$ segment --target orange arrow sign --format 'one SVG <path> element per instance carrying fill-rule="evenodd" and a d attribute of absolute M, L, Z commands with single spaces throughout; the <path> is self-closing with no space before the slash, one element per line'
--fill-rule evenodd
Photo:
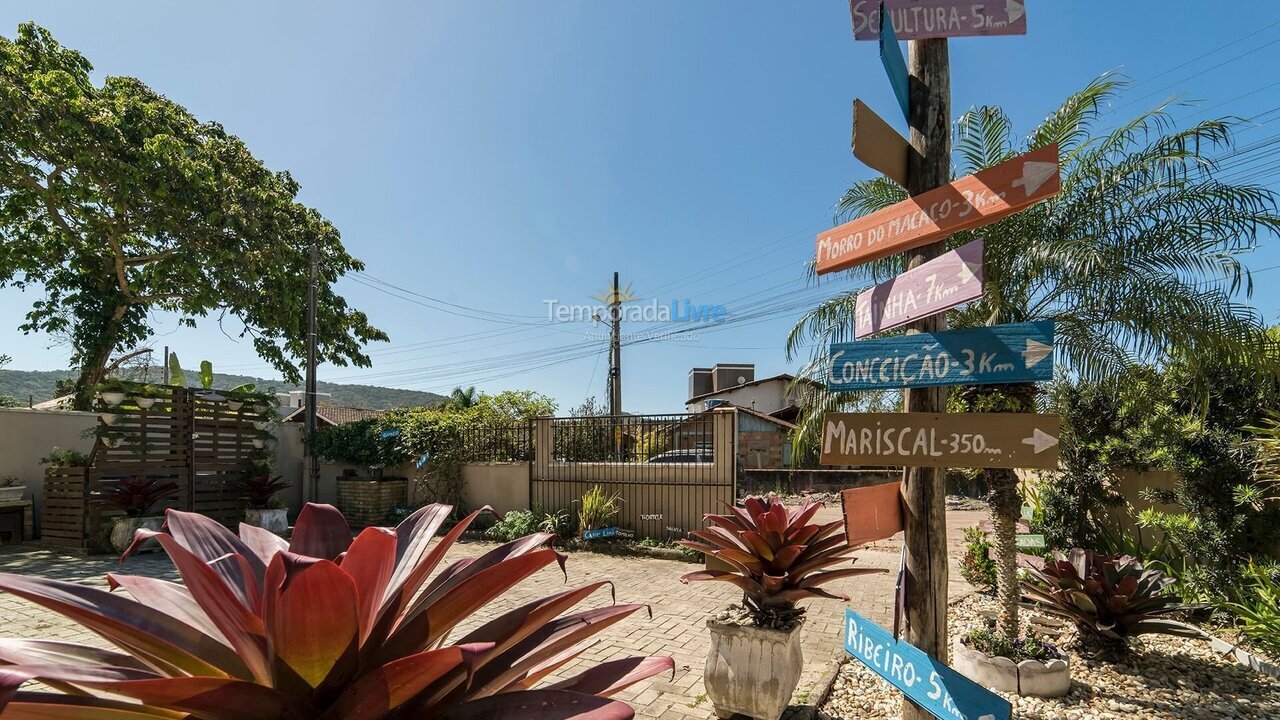
<path fill-rule="evenodd" d="M 953 233 L 988 225 L 1060 192 L 1058 145 L 1051 144 L 988 169 L 952 182 L 817 235 L 817 273 L 822 274 L 846 269 L 937 241 Z"/>

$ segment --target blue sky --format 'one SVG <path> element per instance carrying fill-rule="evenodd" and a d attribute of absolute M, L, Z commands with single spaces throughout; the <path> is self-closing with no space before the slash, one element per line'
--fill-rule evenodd
<path fill-rule="evenodd" d="M 850 102 L 860 96 L 889 121 L 899 119 L 873 43 L 853 42 L 845 2 L 614 1 L 271 2 L 178 3 L 163 1 L 64 2 L 9 2 L 0 7 L 0 31 L 11 37 L 18 23 L 32 18 L 93 61 L 98 76 L 133 74 L 205 119 L 221 121 L 272 168 L 289 170 L 303 185 L 301 197 L 337 224 L 349 251 L 366 262 L 368 277 L 342 281 L 340 291 L 392 336 L 392 344 L 375 347 L 373 369 L 321 367 L 320 379 L 444 391 L 473 383 L 486 392 L 528 387 L 554 396 L 565 410 L 591 394 L 603 399 L 607 360 L 590 324 L 546 323 L 546 300 L 588 304 L 616 270 L 642 300 L 725 306 L 734 324 L 671 341 L 642 343 L 623 349 L 624 405 L 630 411 L 680 411 L 691 366 L 754 361 L 760 376 L 794 369 L 781 352 L 786 333 L 804 306 L 843 286 L 838 282 L 805 292 L 804 263 L 813 253 L 813 235 L 831 225 L 831 206 L 850 181 L 872 176 L 849 152 Z M 1236 2 L 1224 14 L 1203 3 L 1029 0 L 1027 37 L 965 38 L 951 41 L 953 107 L 1002 104 L 1025 131 L 1095 75 L 1118 68 L 1137 83 L 1111 116 L 1118 120 L 1179 92 L 1202 103 L 1174 116 L 1254 115 L 1277 107 L 1280 87 L 1271 72 L 1280 57 L 1280 5 Z M 234 343 L 212 323 L 197 330 L 177 329 L 173 318 L 157 317 L 156 346 L 172 345 L 189 365 L 208 358 L 218 370 L 273 376 L 245 342 Z M 34 296 L 0 289 L 0 349 L 21 369 L 65 368 L 66 349 L 15 330 Z M 1279 271 L 1262 271 L 1253 301 L 1270 320 L 1280 312 Z M 1269 240 L 1248 262 L 1257 269 L 1280 265 L 1280 251 Z M 1276 132 L 1264 124 L 1240 134 L 1241 145 L 1266 139 Z"/>

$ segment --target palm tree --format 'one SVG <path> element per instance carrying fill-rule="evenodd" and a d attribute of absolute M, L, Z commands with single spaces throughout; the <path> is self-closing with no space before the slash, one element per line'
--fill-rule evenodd
<path fill-rule="evenodd" d="M 470 386 L 465 389 L 459 387 L 455 387 L 450 394 L 441 404 L 441 409 L 454 410 L 461 410 L 475 406 L 479 401 L 479 395 L 474 386 Z"/>
<path fill-rule="evenodd" d="M 1257 369 L 1275 358 L 1260 315 L 1232 298 L 1251 293 L 1252 280 L 1240 257 L 1254 248 L 1260 231 L 1280 228 L 1274 193 L 1264 187 L 1221 181 L 1213 152 L 1231 146 L 1235 119 L 1208 120 L 1178 130 L 1165 104 L 1109 130 L 1102 125 L 1103 107 L 1121 92 L 1124 82 L 1105 74 L 1069 98 L 1026 138 L 1015 138 L 1009 117 L 998 107 L 981 107 L 965 113 L 956 123 L 954 149 L 956 172 L 967 175 L 1055 141 L 1061 151 L 1062 191 L 1058 196 L 997 223 L 949 237 L 948 247 L 958 247 L 981 235 L 986 243 L 984 297 L 947 317 L 951 327 L 972 327 L 1050 319 L 1056 320 L 1056 359 L 1067 371 L 1087 380 L 1103 380 L 1132 365 L 1160 361 L 1172 352 L 1184 352 Z M 1018 635 L 1015 529 L 1021 503 L 1013 471 L 986 469 L 997 551 L 1000 630 L 1011 638 Z M 829 299 L 803 316 L 788 334 L 788 356 L 810 343 L 814 353 L 803 374 L 824 381 L 827 344 L 852 339 L 856 290 Z M 1035 385 L 969 387 L 952 394 L 951 411 L 1032 411 L 1036 405 Z M 837 222 L 867 214 L 905 199 L 905 191 L 884 178 L 855 183 L 837 204 Z M 857 401 L 850 394 L 826 393 L 802 419 L 797 445 L 814 444 L 820 437 L 821 414 Z M 900 256 L 848 270 L 859 281 L 880 282 L 904 270 Z"/>

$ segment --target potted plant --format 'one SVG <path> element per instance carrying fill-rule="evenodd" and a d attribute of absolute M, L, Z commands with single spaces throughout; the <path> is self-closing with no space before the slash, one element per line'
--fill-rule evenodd
<path fill-rule="evenodd" d="M 142 410 L 150 409 L 164 394 L 164 391 L 158 386 L 150 384 L 144 384 L 133 391 L 132 400 L 137 407 Z"/>
<path fill-rule="evenodd" d="M 106 405 L 113 407 L 118 405 L 123 402 L 126 396 L 125 385 L 122 380 L 114 379 L 109 379 L 97 386 L 98 396 Z"/>
<path fill-rule="evenodd" d="M 18 477 L 8 477 L 0 478 L 0 503 L 21 501 L 25 495 L 26 486 L 18 484 L 20 482 Z"/>
<path fill-rule="evenodd" d="M 39 464 L 49 466 L 50 468 L 61 467 L 87 467 L 89 464 L 89 456 L 85 453 L 74 450 L 64 450 L 54 445 L 49 454 L 39 459 Z"/>
<path fill-rule="evenodd" d="M 122 553 L 132 544 L 137 530 L 142 529 L 157 531 L 163 526 L 165 518 L 152 512 L 158 503 L 177 494 L 178 486 L 173 481 L 162 481 L 156 478 L 139 478 L 131 476 L 111 482 L 90 493 L 92 501 L 124 514 L 114 518 L 110 538 L 113 548 Z"/>
<path fill-rule="evenodd" d="M 704 673 L 705 686 L 717 716 L 725 719 L 736 713 L 763 720 L 777 720 L 785 710 L 798 683 L 803 666 L 800 638 L 804 610 L 795 603 L 813 597 L 849 599 L 818 587 L 833 580 L 886 570 L 845 567 L 832 569 L 837 564 L 854 561 L 852 554 L 858 547 L 848 545 L 842 533 L 843 519 L 821 525 L 811 522 L 821 503 L 810 503 L 789 510 L 774 498 L 747 498 L 741 507 L 729 507 L 730 515 L 705 514 L 708 529 L 690 532 L 694 539 L 677 543 L 726 564 L 727 569 L 709 569 L 683 574 L 681 582 L 712 580 L 730 582 L 743 590 L 743 605 L 731 607 L 706 622 L 711 634 L 711 645 Z"/>
<path fill-rule="evenodd" d="M 240 482 L 241 499 L 246 503 L 245 518 L 246 524 L 265 529 L 278 535 L 285 535 L 288 530 L 287 509 L 275 494 L 290 486 L 281 476 L 272 477 L 269 473 L 248 473 Z"/>

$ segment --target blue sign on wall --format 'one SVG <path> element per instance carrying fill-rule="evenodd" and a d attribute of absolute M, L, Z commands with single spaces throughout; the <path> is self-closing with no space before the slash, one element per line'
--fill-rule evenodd
<path fill-rule="evenodd" d="M 832 344 L 830 350 L 831 365 L 828 388 L 835 391 L 979 384 L 998 384 L 1052 380 L 1054 321 L 1028 323 L 910 335 Z"/>
<path fill-rule="evenodd" d="M 1008 701 L 965 677 L 906 642 L 894 639 L 891 634 L 852 610 L 846 609 L 845 634 L 845 651 L 904 693 L 906 697 L 941 720 L 1010 720 L 1013 708 Z"/>

